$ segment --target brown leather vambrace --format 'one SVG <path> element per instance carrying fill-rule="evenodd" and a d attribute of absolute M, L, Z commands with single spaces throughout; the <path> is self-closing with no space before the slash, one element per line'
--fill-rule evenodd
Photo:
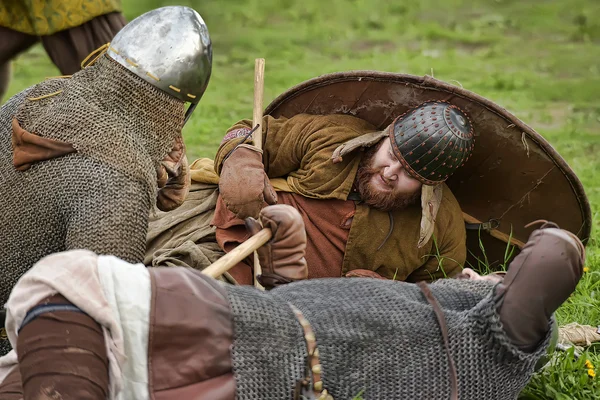
<path fill-rule="evenodd" d="M 23 399 L 102 400 L 107 399 L 109 382 L 108 373 L 108 360 L 103 333 L 99 324 L 86 314 L 78 310 L 61 295 L 57 294 L 46 299 L 30 310 L 20 330 L 17 343 L 17 349 L 20 373 L 22 378 Z"/>

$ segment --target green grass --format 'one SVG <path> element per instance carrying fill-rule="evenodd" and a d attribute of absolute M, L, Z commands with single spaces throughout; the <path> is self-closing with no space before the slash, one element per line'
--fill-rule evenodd
<path fill-rule="evenodd" d="M 227 128 L 238 119 L 252 117 L 254 58 L 266 58 L 265 85 L 265 104 L 293 85 L 322 74 L 344 70 L 370 69 L 419 75 L 432 74 L 437 78 L 462 86 L 496 102 L 516 115 L 543 135 L 567 161 L 582 181 L 591 204 L 594 217 L 593 234 L 588 246 L 587 271 L 575 294 L 557 313 L 559 323 L 576 322 L 593 325 L 600 325 L 600 256 L 598 240 L 600 204 L 600 169 L 597 162 L 600 145 L 600 3 L 596 0 L 443 0 L 427 0 L 407 2 L 380 0 L 330 0 L 326 3 L 319 0 L 244 0 L 144 1 L 124 0 L 125 15 L 130 19 L 149 9 L 168 4 L 192 5 L 207 22 L 213 42 L 214 60 L 213 75 L 207 91 L 184 133 L 190 159 L 202 156 L 212 157 Z M 528 393 L 540 399 L 560 398 L 600 398 L 597 388 L 567 364 L 572 361 L 563 354 L 558 363 L 532 381 Z M 14 61 L 14 72 L 9 96 L 57 72 L 39 45 Z M 600 353 L 592 351 L 586 355 L 596 366 L 600 365 Z"/>

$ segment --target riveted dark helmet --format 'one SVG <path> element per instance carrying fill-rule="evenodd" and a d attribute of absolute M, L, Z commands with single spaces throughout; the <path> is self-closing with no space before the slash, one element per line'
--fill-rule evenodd
<path fill-rule="evenodd" d="M 426 102 L 397 118 L 388 129 L 393 151 L 410 175 L 427 185 L 434 185 L 444 181 L 469 158 L 474 146 L 474 137 L 471 122 L 465 113 L 456 106 L 443 102 Z"/>

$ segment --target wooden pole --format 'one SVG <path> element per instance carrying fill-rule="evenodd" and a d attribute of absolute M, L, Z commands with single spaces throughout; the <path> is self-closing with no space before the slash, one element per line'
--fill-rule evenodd
<path fill-rule="evenodd" d="M 265 60 L 261 58 L 255 60 L 254 92 L 253 124 L 253 127 L 262 124 L 263 110 L 264 84 L 264 78 Z M 262 150 L 262 126 L 253 133 L 254 146 Z"/>
<path fill-rule="evenodd" d="M 217 278 L 248 256 L 271 239 L 272 233 L 270 229 L 264 228 L 255 235 L 254 235 L 247 240 L 202 271 L 202 273 L 213 278 Z"/>
<path fill-rule="evenodd" d="M 253 134 L 253 138 L 254 146 L 262 150 L 262 128 L 263 108 L 264 86 L 264 77 L 265 59 L 259 57 L 255 62 L 254 91 L 253 120 L 253 127 L 259 126 Z M 265 290 L 258 281 L 257 277 L 261 274 L 261 268 L 258 255 L 255 251 L 254 256 L 254 286 L 260 289 Z"/>

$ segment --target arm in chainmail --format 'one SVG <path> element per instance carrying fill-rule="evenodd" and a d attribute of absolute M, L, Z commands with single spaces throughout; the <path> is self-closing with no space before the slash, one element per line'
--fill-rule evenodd
<path fill-rule="evenodd" d="M 352 116 L 344 115 L 318 115 L 298 114 L 289 119 L 284 117 L 276 118 L 265 116 L 262 121 L 263 137 L 263 162 L 269 178 L 282 177 L 299 170 L 318 167 L 315 163 L 315 154 L 327 154 L 321 161 L 324 168 L 332 168 L 330 157 L 336 147 L 341 143 L 375 129 L 370 123 Z M 249 132 L 251 127 L 251 120 L 242 120 L 231 127 L 217 152 L 215 159 L 215 172 L 220 173 L 221 164 L 228 153 L 243 140 L 244 132 Z M 342 164 L 335 167 L 341 169 L 345 163 L 350 163 L 354 157 L 348 157 Z M 252 143 L 249 139 L 246 143 Z"/>
<path fill-rule="evenodd" d="M 148 191 L 143 184 L 133 181 L 106 165 L 86 157 L 87 167 L 93 169 L 85 176 L 80 176 L 76 179 L 71 180 L 72 184 L 67 186 L 70 191 L 75 192 L 67 206 L 69 212 L 65 242 L 66 250 L 75 249 L 88 249 L 98 254 L 113 255 L 132 263 L 142 262 L 145 251 L 145 243 L 151 202 L 147 195 Z"/>

